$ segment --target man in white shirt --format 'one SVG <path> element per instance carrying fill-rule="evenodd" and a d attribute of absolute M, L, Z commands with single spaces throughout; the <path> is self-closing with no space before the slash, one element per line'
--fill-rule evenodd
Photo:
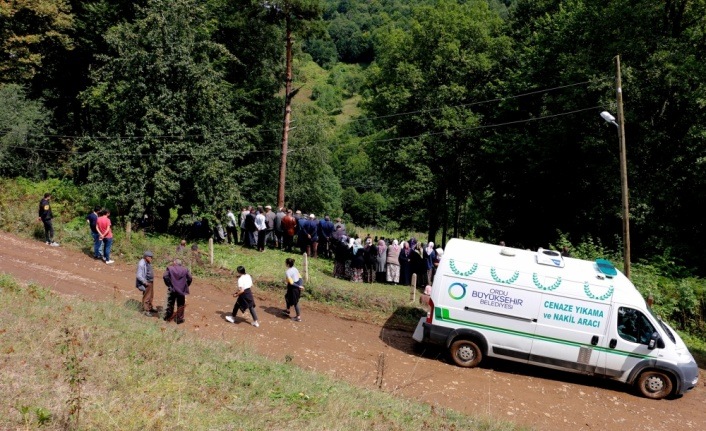
<path fill-rule="evenodd" d="M 264 251 L 266 235 L 266 218 L 263 211 L 262 207 L 258 207 L 258 210 L 255 219 L 255 226 L 257 230 L 257 247 L 258 251 L 262 252 Z"/>
<path fill-rule="evenodd" d="M 226 215 L 227 223 L 226 227 L 227 237 L 227 243 L 231 245 L 231 238 L 233 244 L 237 244 L 238 241 L 237 230 L 239 226 L 231 208 L 229 208 Z"/>

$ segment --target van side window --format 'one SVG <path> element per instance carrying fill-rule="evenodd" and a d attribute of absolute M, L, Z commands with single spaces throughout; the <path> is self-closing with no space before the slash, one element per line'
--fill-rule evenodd
<path fill-rule="evenodd" d="M 652 335 L 655 331 L 654 327 L 643 313 L 637 310 L 625 307 L 620 307 L 618 311 L 617 328 L 619 336 L 626 341 L 648 345 Z"/>

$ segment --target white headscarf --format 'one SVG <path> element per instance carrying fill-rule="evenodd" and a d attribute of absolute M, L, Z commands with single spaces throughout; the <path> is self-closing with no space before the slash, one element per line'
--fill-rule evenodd
<path fill-rule="evenodd" d="M 426 253 L 429 255 L 431 255 L 434 250 L 434 243 L 430 241 L 431 242 L 428 242 L 426 249 Z"/>
<path fill-rule="evenodd" d="M 353 242 L 352 248 L 353 254 L 356 254 L 362 247 L 360 238 L 356 238 Z"/>

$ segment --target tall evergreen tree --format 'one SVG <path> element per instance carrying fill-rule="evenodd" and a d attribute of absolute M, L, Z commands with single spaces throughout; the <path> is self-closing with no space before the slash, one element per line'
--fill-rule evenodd
<path fill-rule="evenodd" d="M 230 86 L 224 78 L 224 69 L 236 60 L 223 46 L 212 41 L 214 27 L 205 7 L 197 0 L 150 0 L 145 8 L 141 9 L 135 22 L 120 24 L 109 31 L 106 40 L 111 49 L 111 54 L 101 58 L 104 64 L 93 73 L 93 84 L 82 95 L 88 109 L 91 129 L 102 136 L 85 139 L 79 149 L 78 166 L 86 170 L 88 184 L 94 191 L 117 205 L 122 214 L 137 217 L 145 213 L 153 215 L 159 230 L 167 229 L 171 209 L 176 209 L 180 217 L 191 214 L 198 216 L 213 214 L 236 199 L 240 191 L 234 179 L 238 164 L 248 150 L 247 132 L 237 119 L 230 104 Z"/>

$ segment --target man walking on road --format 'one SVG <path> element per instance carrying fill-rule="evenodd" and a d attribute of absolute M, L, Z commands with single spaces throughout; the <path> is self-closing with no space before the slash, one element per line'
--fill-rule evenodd
<path fill-rule="evenodd" d="M 174 319 L 177 324 L 184 323 L 185 296 L 189 294 L 189 287 L 192 282 L 192 276 L 188 268 L 184 267 L 180 259 L 174 259 L 173 264 L 167 267 L 163 275 L 163 279 L 168 288 L 168 297 L 167 306 L 164 318 L 165 322 Z M 176 312 L 174 312 L 174 306 L 176 302 L 177 308 Z"/>
<path fill-rule="evenodd" d="M 87 215 L 86 220 L 89 225 L 91 233 L 93 240 L 93 253 L 95 259 L 102 259 L 101 248 L 102 241 L 99 239 L 100 235 L 98 232 L 96 225 L 99 211 L 101 210 L 101 206 L 95 206 L 92 212 Z"/>
<path fill-rule="evenodd" d="M 59 243 L 55 242 L 53 238 L 54 236 L 54 231 L 52 221 L 53 217 L 51 209 L 50 201 L 52 196 L 51 193 L 45 193 L 44 198 L 40 201 L 39 205 L 38 216 L 38 221 L 41 221 L 43 224 L 45 232 L 45 241 L 47 245 L 54 246 L 59 246 Z"/>
<path fill-rule="evenodd" d="M 153 288 L 154 274 L 152 265 L 153 253 L 150 251 L 145 251 L 142 258 L 138 263 L 136 275 L 136 288 L 143 292 L 142 304 L 143 312 L 147 317 L 158 311 L 152 307 L 153 295 Z"/>

